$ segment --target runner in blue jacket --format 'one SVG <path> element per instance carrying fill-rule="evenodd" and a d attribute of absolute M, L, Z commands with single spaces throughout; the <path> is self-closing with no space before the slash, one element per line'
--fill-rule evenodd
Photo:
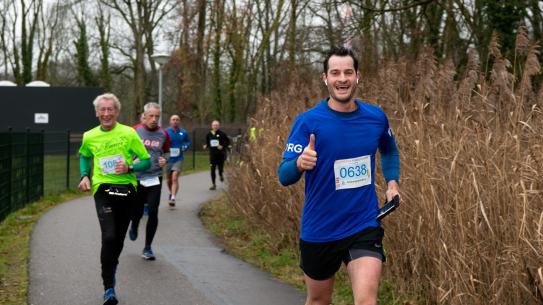
<path fill-rule="evenodd" d="M 359 76 L 357 59 L 352 50 L 344 48 L 337 48 L 330 51 L 324 62 L 323 82 L 327 87 L 330 96 L 297 117 L 292 127 L 279 169 L 279 180 L 285 186 L 297 182 L 305 171 L 305 200 L 302 215 L 300 243 L 301 259 L 300 266 L 303 270 L 307 289 L 306 305 L 331 304 L 334 277 L 342 262 L 346 264 L 352 286 L 355 304 L 377 304 L 377 291 L 383 262 L 385 258 L 382 246 L 384 232 L 376 218 L 378 210 L 378 200 L 375 190 L 375 157 L 378 149 L 381 154 L 382 168 L 387 184 L 386 196 L 388 201 L 399 194 L 399 154 L 387 117 L 381 108 L 363 102 L 354 98 Z"/>
<path fill-rule="evenodd" d="M 170 192 L 168 199 L 169 205 L 173 207 L 176 203 L 176 196 L 178 192 L 179 185 L 178 182 L 180 173 L 182 169 L 182 163 L 184 160 L 183 152 L 187 151 L 192 143 L 189 136 L 188 132 L 184 129 L 180 127 L 180 117 L 177 115 L 172 115 L 169 123 L 170 127 L 166 128 L 170 138 L 170 152 L 166 168 L 168 188 Z"/>

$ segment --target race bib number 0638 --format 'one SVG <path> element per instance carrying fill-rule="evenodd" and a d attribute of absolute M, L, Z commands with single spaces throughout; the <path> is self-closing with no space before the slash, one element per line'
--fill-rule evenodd
<path fill-rule="evenodd" d="M 334 163 L 334 169 L 336 190 L 356 188 L 371 184 L 371 156 L 369 155 L 348 159 L 336 160 Z"/>

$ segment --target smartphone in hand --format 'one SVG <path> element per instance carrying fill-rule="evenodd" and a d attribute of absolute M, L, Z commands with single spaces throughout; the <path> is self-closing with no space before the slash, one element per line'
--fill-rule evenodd
<path fill-rule="evenodd" d="M 385 203 L 382 208 L 380 208 L 378 213 L 377 220 L 381 220 L 386 216 L 392 212 L 399 206 L 399 202 L 400 198 L 399 195 L 395 195 L 391 201 Z"/>

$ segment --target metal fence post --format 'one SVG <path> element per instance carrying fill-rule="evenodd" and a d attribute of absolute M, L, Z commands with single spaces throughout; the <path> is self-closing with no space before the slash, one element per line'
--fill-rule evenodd
<path fill-rule="evenodd" d="M 8 213 L 12 211 L 13 209 L 12 203 L 13 183 L 13 139 L 12 128 L 8 127 L 8 163 L 7 167 L 9 171 L 8 186 L 8 190 L 7 203 L 9 211 Z"/>
<path fill-rule="evenodd" d="M 194 145 L 192 145 L 193 158 L 192 163 L 193 161 L 193 170 L 197 169 L 196 168 L 196 130 L 197 129 L 193 130 L 193 135 L 192 137 Z"/>
<path fill-rule="evenodd" d="M 40 146 L 42 151 L 41 156 L 41 162 L 42 172 L 40 176 L 40 182 L 41 186 L 40 197 L 43 197 L 45 193 L 44 191 L 45 187 L 44 183 L 45 167 L 45 131 L 43 128 L 41 131 L 41 137 L 40 142 L 41 140 L 41 146 Z"/>
<path fill-rule="evenodd" d="M 66 189 L 69 190 L 70 188 L 70 131 L 68 128 L 67 133 L 67 138 L 66 157 Z"/>
<path fill-rule="evenodd" d="M 26 156 L 26 200 L 25 204 L 29 202 L 31 198 L 30 193 L 30 178 L 31 180 L 30 173 L 31 164 L 30 149 L 30 128 L 27 127 L 26 130 L 25 148 Z"/>

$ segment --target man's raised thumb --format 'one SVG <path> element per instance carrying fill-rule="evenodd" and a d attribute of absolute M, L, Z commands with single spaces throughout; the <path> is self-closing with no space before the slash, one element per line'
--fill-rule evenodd
<path fill-rule="evenodd" d="M 315 136 L 316 135 L 312 134 L 311 133 L 309 142 L 308 146 L 311 150 L 315 150 Z"/>

